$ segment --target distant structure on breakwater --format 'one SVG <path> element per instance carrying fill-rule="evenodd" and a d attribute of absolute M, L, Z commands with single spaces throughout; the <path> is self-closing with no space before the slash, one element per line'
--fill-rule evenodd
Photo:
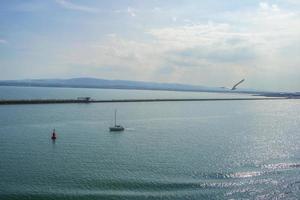
<path fill-rule="evenodd" d="M 86 101 L 87 102 L 91 101 L 91 97 L 78 97 L 77 100 L 82 101 Z"/>

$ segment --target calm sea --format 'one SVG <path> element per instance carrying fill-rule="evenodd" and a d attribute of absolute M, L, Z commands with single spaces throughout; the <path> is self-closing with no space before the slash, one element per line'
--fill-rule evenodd
<path fill-rule="evenodd" d="M 295 100 L 262 101 L 182 102 L 119 103 L 87 104 L 9 105 L 0 105 L 0 199 L 196 199 L 300 199 L 300 100 Z M 228 97 L 228 95 L 205 93 L 171 92 L 123 90 L 79 89 L 0 87 L 0 99 L 49 98 L 75 98 L 79 96 L 90 96 L 95 99 L 138 98 L 177 98 Z M 121 133 L 112 133 L 107 129 L 113 122 L 114 109 L 118 109 L 118 122 L 127 128 Z M 54 143 L 50 137 L 53 128 L 57 130 L 58 138 Z"/>

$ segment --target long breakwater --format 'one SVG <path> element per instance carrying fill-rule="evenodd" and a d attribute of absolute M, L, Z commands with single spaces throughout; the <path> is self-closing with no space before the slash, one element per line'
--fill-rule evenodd
<path fill-rule="evenodd" d="M 137 102 L 168 102 L 189 101 L 251 101 L 256 100 L 254 101 L 263 100 L 285 100 L 290 98 L 275 97 L 271 97 L 267 98 L 262 97 L 260 98 L 254 97 L 252 98 L 195 98 L 177 99 L 173 98 L 167 99 L 122 99 L 100 100 L 89 100 L 67 99 L 32 99 L 10 100 L 0 100 L 0 105 L 6 105 L 27 104 L 61 104 L 80 103 L 116 103 Z"/>

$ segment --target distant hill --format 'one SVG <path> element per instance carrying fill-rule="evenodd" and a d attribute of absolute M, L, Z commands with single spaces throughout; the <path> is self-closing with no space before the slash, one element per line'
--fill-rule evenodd
<path fill-rule="evenodd" d="M 118 89 L 130 89 L 153 90 L 159 90 L 182 91 L 210 92 L 237 93 L 258 93 L 254 90 L 238 89 L 234 91 L 224 87 L 213 87 L 190 85 L 184 84 L 168 83 L 164 83 L 146 82 L 138 81 L 116 80 L 111 80 L 92 78 L 73 78 L 71 79 L 36 79 L 14 80 L 6 80 L 0 81 L 0 86 L 10 86 L 43 87 L 60 87 L 83 88 L 95 88 Z"/>

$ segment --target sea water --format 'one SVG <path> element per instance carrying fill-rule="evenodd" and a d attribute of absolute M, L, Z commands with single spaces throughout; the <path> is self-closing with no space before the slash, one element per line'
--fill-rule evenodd
<path fill-rule="evenodd" d="M 256 101 L 161 102 L 78 104 L 5 105 L 0 105 L 0 199 L 204 199 L 300 199 L 300 100 L 261 100 Z M 27 98 L 31 97 L 38 98 L 72 98 L 78 96 L 107 99 L 136 97 L 141 98 L 161 98 L 213 96 L 215 94 L 124 90 L 107 90 L 0 87 L 0 99 Z M 114 109 L 118 109 L 117 122 L 125 127 L 125 131 L 118 133 L 109 132 L 108 127 L 113 124 Z M 50 139 L 54 127 L 58 137 L 55 142 Z"/>

